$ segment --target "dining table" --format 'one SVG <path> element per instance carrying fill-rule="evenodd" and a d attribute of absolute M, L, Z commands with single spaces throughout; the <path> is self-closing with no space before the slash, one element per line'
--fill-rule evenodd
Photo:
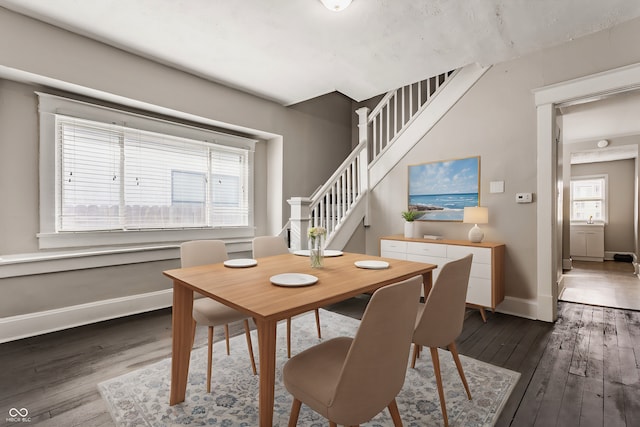
<path fill-rule="evenodd" d="M 292 253 L 260 258 L 242 268 L 243 263 L 235 263 L 241 267 L 230 267 L 220 263 L 168 270 L 162 273 L 173 280 L 172 347 L 170 406 L 185 401 L 194 324 L 192 315 L 193 301 L 195 292 L 243 312 L 254 319 L 257 328 L 259 355 L 259 423 L 260 427 L 271 426 L 273 421 L 276 354 L 276 328 L 279 321 L 366 293 L 371 293 L 381 287 L 419 275 L 423 276 L 424 296 L 428 295 L 432 285 L 432 272 L 437 266 L 433 264 L 386 258 L 363 254 L 338 252 L 339 256 L 325 257 L 321 268 L 311 268 L 310 258 Z M 283 275 L 313 275 L 314 283 L 291 284 L 287 281 L 274 280 L 278 285 L 272 283 L 273 278 Z"/>

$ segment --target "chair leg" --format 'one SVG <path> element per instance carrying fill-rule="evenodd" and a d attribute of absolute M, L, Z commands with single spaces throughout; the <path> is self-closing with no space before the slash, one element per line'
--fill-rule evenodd
<path fill-rule="evenodd" d="M 287 318 L 287 357 L 290 358 L 291 358 L 291 317 Z"/>
<path fill-rule="evenodd" d="M 245 333 L 247 342 L 248 350 L 252 367 L 253 374 L 257 376 L 257 371 L 255 361 L 252 344 L 250 330 L 249 326 L 248 319 L 245 319 L 244 322 Z"/>
<path fill-rule="evenodd" d="M 459 357 L 456 346 L 454 342 L 453 342 L 447 346 L 452 355 L 462 381 L 467 394 L 469 400 L 472 400 L 472 397 L 463 370 Z"/>
<path fill-rule="evenodd" d="M 319 309 L 315 309 L 315 314 L 317 329 L 318 338 L 320 339 L 322 338 L 321 333 L 320 320 Z"/>
<path fill-rule="evenodd" d="M 420 351 L 420 346 L 419 345 L 414 343 L 414 347 L 412 359 L 411 368 L 415 368 L 416 361 Z"/>
<path fill-rule="evenodd" d="M 213 345 L 214 327 L 210 326 L 208 329 L 208 355 L 207 378 L 207 393 L 211 393 L 211 385 L 212 367 Z"/>
<path fill-rule="evenodd" d="M 225 324 L 224 327 L 225 334 L 226 346 L 227 355 L 230 355 L 230 346 L 229 331 L 228 324 Z"/>
<path fill-rule="evenodd" d="M 437 382 L 437 386 L 440 400 L 440 404 L 443 416 L 444 422 L 444 426 L 448 427 L 448 416 L 447 416 L 445 400 L 442 381 L 439 360 L 438 351 L 437 347 L 430 347 L 434 370 Z"/>
<path fill-rule="evenodd" d="M 302 402 L 298 399 L 294 398 L 292 405 L 290 416 L 289 420 L 288 427 L 296 427 Z"/>
<path fill-rule="evenodd" d="M 196 329 L 197 324 L 194 318 L 192 321 L 192 336 L 191 347 L 192 349 L 195 341 Z"/>
<path fill-rule="evenodd" d="M 395 427 L 403 427 L 403 425 L 399 412 L 397 404 L 395 397 L 394 399 L 388 406 L 389 411 Z"/>

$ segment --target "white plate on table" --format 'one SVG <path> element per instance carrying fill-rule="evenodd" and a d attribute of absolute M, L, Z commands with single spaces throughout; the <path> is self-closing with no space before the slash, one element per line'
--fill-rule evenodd
<path fill-rule="evenodd" d="M 243 259 L 231 259 L 224 261 L 224 265 L 227 267 L 236 268 L 243 268 L 252 267 L 257 265 L 257 260 L 253 259 L 247 259 L 241 258 Z"/>
<path fill-rule="evenodd" d="M 312 275 L 300 273 L 285 273 L 281 274 L 275 275 L 270 278 L 272 284 L 280 286 L 293 287 L 308 286 L 314 284 L 318 281 L 317 277 Z"/>
<path fill-rule="evenodd" d="M 356 261 L 354 264 L 359 268 L 368 269 L 385 269 L 389 267 L 389 263 L 384 261 L 374 260 L 364 260 L 360 261 Z"/>
<path fill-rule="evenodd" d="M 327 257 L 333 257 L 342 256 L 344 252 L 337 250 L 324 249 L 324 256 Z M 295 255 L 302 256 L 310 256 L 310 250 L 306 249 L 308 250 L 297 250 L 293 252 Z"/>

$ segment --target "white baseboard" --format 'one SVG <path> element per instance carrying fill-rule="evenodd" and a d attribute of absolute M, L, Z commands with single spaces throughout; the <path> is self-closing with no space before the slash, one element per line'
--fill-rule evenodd
<path fill-rule="evenodd" d="M 130 296 L 99 301 L 57 309 L 15 316 L 0 319 L 0 343 L 11 341 L 93 323 L 168 307 L 172 306 L 173 298 L 173 289 L 165 290 Z"/>
<path fill-rule="evenodd" d="M 506 296 L 502 303 L 497 306 L 495 311 L 505 314 L 513 315 L 534 320 L 537 320 L 538 306 L 537 302 L 533 300 L 511 297 Z"/>

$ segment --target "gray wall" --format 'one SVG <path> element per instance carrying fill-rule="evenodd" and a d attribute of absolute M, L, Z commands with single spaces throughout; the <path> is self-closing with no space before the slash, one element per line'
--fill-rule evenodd
<path fill-rule="evenodd" d="M 634 225 L 635 179 L 635 159 L 571 165 L 571 177 L 604 174 L 608 174 L 608 222 L 605 226 L 605 252 L 620 252 L 631 253 L 635 252 Z"/>
<path fill-rule="evenodd" d="M 366 231 L 366 253 L 377 254 L 379 238 L 385 235 L 402 233 L 403 227 L 400 212 L 407 207 L 407 166 L 411 164 L 473 156 L 481 156 L 481 205 L 489 207 L 489 224 L 482 227 L 487 241 L 498 241 L 506 243 L 506 297 L 524 304 L 535 304 L 537 296 L 536 239 L 537 127 L 536 110 L 532 91 L 541 87 L 640 62 L 640 51 L 636 42 L 640 37 L 640 20 L 636 19 L 620 26 L 514 60 L 494 65 L 464 97 L 405 157 L 372 192 L 370 228 Z M 437 234 L 453 239 L 466 239 L 469 225 L 460 223 L 420 222 L 420 232 L 424 234 Z M 534 204 L 515 204 L 515 195 L 519 192 L 534 192 Z M 505 193 L 489 194 L 490 181 L 505 181 Z"/>
<path fill-rule="evenodd" d="M 258 131 L 282 136 L 283 178 L 281 182 L 268 182 L 267 141 L 260 143 L 256 152 L 256 234 L 267 233 L 267 200 L 273 188 L 280 189 L 273 194 L 282 194 L 282 218 L 276 219 L 283 225 L 289 217 L 287 197 L 308 195 L 328 178 L 351 150 L 351 100 L 336 93 L 288 108 L 156 63 L 0 8 L 0 71 L 20 70 L 19 79 L 29 80 L 27 73 L 64 83 L 123 97 Z M 49 90 L 23 81 L 0 80 L 0 196 L 3 202 L 0 206 L 0 257 L 12 254 L 33 253 L 38 251 L 36 236 L 39 230 L 38 201 L 38 124 L 36 90 Z M 170 282 L 162 276 L 161 271 L 179 265 L 176 260 L 12 278 L 0 279 L 0 318 L 100 300 L 149 292 L 170 287 Z"/>

